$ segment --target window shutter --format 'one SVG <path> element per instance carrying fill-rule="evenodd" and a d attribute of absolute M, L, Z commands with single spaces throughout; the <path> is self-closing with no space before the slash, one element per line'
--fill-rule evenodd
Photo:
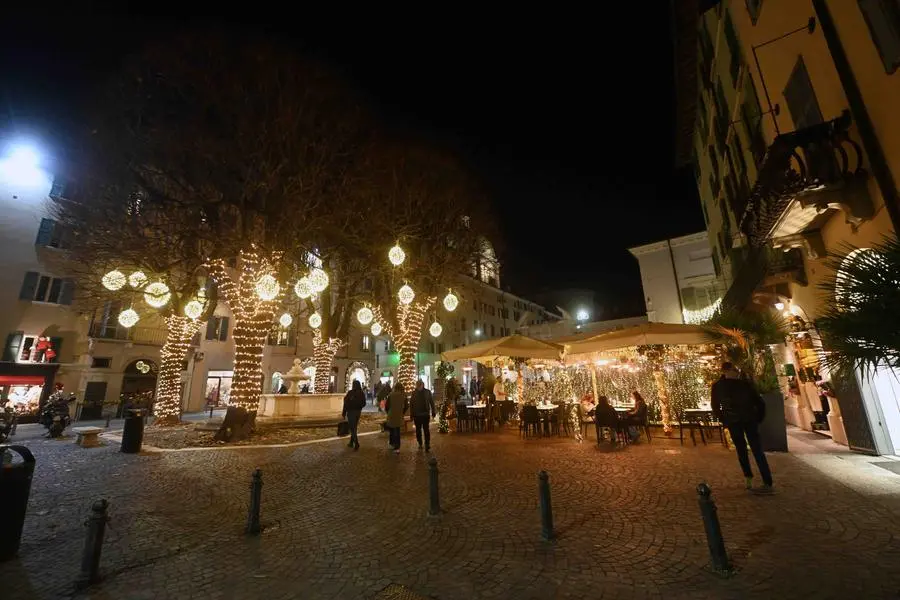
<path fill-rule="evenodd" d="M 63 341 L 63 337 L 51 337 L 50 340 L 53 349 L 56 354 L 54 358 L 48 362 L 58 363 L 62 362 L 61 357 L 61 346 Z"/>
<path fill-rule="evenodd" d="M 23 300 L 33 300 L 35 295 L 36 289 L 40 276 L 39 272 L 29 271 L 25 275 L 21 289 L 19 298 Z"/>
<path fill-rule="evenodd" d="M 75 284 L 74 279 L 68 278 L 63 280 L 62 287 L 59 297 L 59 304 L 64 305 L 72 305 L 75 288 Z"/>
<path fill-rule="evenodd" d="M 2 360 L 5 362 L 14 362 L 18 354 L 23 338 L 23 331 L 18 331 L 8 334 L 6 344 L 3 351 Z"/>
<path fill-rule="evenodd" d="M 219 320 L 219 332 L 218 339 L 221 341 L 227 341 L 228 337 L 229 317 L 221 317 Z"/>
<path fill-rule="evenodd" d="M 800 55 L 783 93 L 796 129 L 800 129 L 824 122 L 805 63 Z"/>
<path fill-rule="evenodd" d="M 218 318 L 214 316 L 209 318 L 207 324 L 205 340 L 216 340 L 218 336 L 217 337 L 218 327 Z"/>
<path fill-rule="evenodd" d="M 48 246 L 52 240 L 56 222 L 52 219 L 42 218 L 37 235 L 35 245 L 40 246 Z"/>
<path fill-rule="evenodd" d="M 886 73 L 893 73 L 900 65 L 900 0 L 859 0 L 859 6 L 870 31 L 870 34 L 883 63 Z"/>

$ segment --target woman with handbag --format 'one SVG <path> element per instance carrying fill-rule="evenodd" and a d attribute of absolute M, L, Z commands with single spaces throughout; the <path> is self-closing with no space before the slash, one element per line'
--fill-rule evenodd
<path fill-rule="evenodd" d="M 358 380 L 354 380 L 352 388 L 344 395 L 342 416 L 346 418 L 349 426 L 350 438 L 348 446 L 358 450 L 360 446 L 358 440 L 358 429 L 361 413 L 366 404 L 366 400 L 365 395 Z"/>
<path fill-rule="evenodd" d="M 389 430 L 390 444 L 395 454 L 399 454 L 400 450 L 400 429 L 403 425 L 404 415 L 408 408 L 408 400 L 402 384 L 397 382 L 387 399 L 386 404 L 387 419 L 386 423 Z"/>

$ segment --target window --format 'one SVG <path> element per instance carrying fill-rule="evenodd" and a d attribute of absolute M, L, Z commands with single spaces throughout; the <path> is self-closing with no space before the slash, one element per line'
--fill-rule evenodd
<path fill-rule="evenodd" d="M 823 119 L 803 57 L 799 56 L 783 93 L 790 113 L 797 130 L 821 123 Z"/>
<path fill-rule="evenodd" d="M 206 334 L 206 340 L 227 341 L 228 337 L 228 332 L 229 318 L 227 317 L 213 316 L 208 320 Z"/>
<path fill-rule="evenodd" d="M 370 348 L 371 340 L 369 334 L 365 334 L 361 336 L 361 341 L 360 350 L 363 352 L 369 352 Z"/>
<path fill-rule="evenodd" d="M 466 319 L 463 317 L 461 317 L 460 320 L 460 327 L 462 331 L 465 331 L 467 329 L 466 324 Z"/>
<path fill-rule="evenodd" d="M 762 9 L 763 0 L 746 0 L 746 5 L 752 24 L 755 26 L 759 18 L 760 13 Z"/>
<path fill-rule="evenodd" d="M 740 71 L 743 60 L 741 47 L 729 12 L 725 18 L 724 30 L 725 38 L 729 49 L 730 57 L 729 70 L 734 87 L 738 87 Z"/>
<path fill-rule="evenodd" d="M 886 72 L 890 74 L 894 73 L 900 65 L 900 0 L 858 0 L 858 4 L 868 26 L 873 41 L 881 58 Z"/>
<path fill-rule="evenodd" d="M 67 305 L 71 305 L 74 291 L 74 282 L 70 279 L 55 278 L 48 275 L 43 275 L 37 272 L 30 271 L 25 274 L 19 298 L 25 300 Z"/>
<path fill-rule="evenodd" d="M 67 247 L 67 236 L 64 235 L 64 229 L 54 219 L 42 218 L 38 231 L 35 243 L 36 246 L 46 247 L 61 248 Z"/>
<path fill-rule="evenodd" d="M 7 344 L 4 350 L 4 360 L 13 360 L 20 363 L 60 363 L 60 349 L 63 339 L 59 337 L 48 337 L 36 335 L 23 335 L 23 332 L 19 331 L 8 335 Z"/>
<path fill-rule="evenodd" d="M 521 317 L 521 313 L 518 311 L 514 311 L 513 316 L 513 320 L 517 322 L 519 321 Z"/>
<path fill-rule="evenodd" d="M 91 367 L 94 368 L 111 368 L 111 358 L 107 358 L 93 357 Z"/>
<path fill-rule="evenodd" d="M 494 337 L 495 335 L 495 328 L 493 324 L 492 323 L 490 327 L 491 337 Z"/>

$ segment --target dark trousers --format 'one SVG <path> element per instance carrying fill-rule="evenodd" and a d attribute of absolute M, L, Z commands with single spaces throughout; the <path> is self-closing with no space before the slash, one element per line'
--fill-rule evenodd
<path fill-rule="evenodd" d="M 764 483 L 768 485 L 772 485 L 772 475 L 765 455 L 762 449 L 758 431 L 758 425 L 754 423 L 739 423 L 727 425 L 735 448 L 741 468 L 745 477 L 752 477 L 753 473 L 751 467 L 747 447 L 748 442 Z"/>
<path fill-rule="evenodd" d="M 389 442 L 392 447 L 396 449 L 400 448 L 400 427 L 389 427 Z"/>
<path fill-rule="evenodd" d="M 420 447 L 423 443 L 423 429 L 424 431 L 424 444 L 426 448 L 430 448 L 430 428 L 429 426 L 431 418 L 429 414 L 424 416 L 414 416 L 413 419 L 415 424 L 416 438 Z"/>
<path fill-rule="evenodd" d="M 361 411 L 347 411 L 346 416 L 350 431 L 350 444 L 354 445 L 358 444 L 358 427 L 361 415 Z"/>

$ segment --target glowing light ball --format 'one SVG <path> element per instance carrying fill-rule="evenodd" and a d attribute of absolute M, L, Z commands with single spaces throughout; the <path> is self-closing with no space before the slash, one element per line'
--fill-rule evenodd
<path fill-rule="evenodd" d="M 171 293 L 167 285 L 161 282 L 153 282 L 144 288 L 144 298 L 146 303 L 155 308 L 159 308 L 166 305 L 169 301 L 171 297 Z"/>
<path fill-rule="evenodd" d="M 322 317 L 317 311 L 309 317 L 308 322 L 311 328 L 317 329 L 321 326 L 322 322 Z"/>
<path fill-rule="evenodd" d="M 275 277 L 270 274 L 264 274 L 256 281 L 255 291 L 260 298 L 265 301 L 270 301 L 275 299 L 278 295 L 280 291 L 280 285 Z"/>
<path fill-rule="evenodd" d="M 196 319 L 200 317 L 203 311 L 204 306 L 200 301 L 196 300 L 191 300 L 185 305 L 184 309 L 184 313 L 187 317 L 192 319 Z"/>
<path fill-rule="evenodd" d="M 309 298 L 314 292 L 311 284 L 308 277 L 301 277 L 295 285 L 294 288 L 295 293 L 299 298 L 304 299 Z"/>
<path fill-rule="evenodd" d="M 286 312 L 281 315 L 279 319 L 280 325 L 284 328 L 288 328 L 292 324 L 293 320 L 292 316 Z"/>
<path fill-rule="evenodd" d="M 402 248 L 396 245 L 390 249 L 388 255 L 389 261 L 395 266 L 399 266 L 405 261 L 406 255 Z"/>
<path fill-rule="evenodd" d="M 454 311 L 457 307 L 459 303 L 459 298 L 449 291 L 443 300 L 443 304 L 445 308 L 448 312 Z"/>
<path fill-rule="evenodd" d="M 310 273 L 308 277 L 310 284 L 314 292 L 319 293 L 325 290 L 329 284 L 329 277 L 325 271 L 319 268 L 315 268 L 310 271 Z"/>
<path fill-rule="evenodd" d="M 378 336 L 382 333 L 383 329 L 381 325 L 381 324 L 376 322 L 372 324 L 371 329 L 371 333 L 376 336 Z"/>
<path fill-rule="evenodd" d="M 141 271 L 136 271 L 128 276 L 128 281 L 129 285 L 133 288 L 140 288 L 147 284 L 148 280 L 147 276 Z"/>
<path fill-rule="evenodd" d="M 415 294 L 412 288 L 408 284 L 404 284 L 398 292 L 398 297 L 399 301 L 403 304 L 410 304 L 415 299 Z"/>
<path fill-rule="evenodd" d="M 117 291 L 126 285 L 127 281 L 126 276 L 121 272 L 117 270 L 113 270 L 103 275 L 101 282 L 105 288 L 111 291 Z"/>
<path fill-rule="evenodd" d="M 139 317 L 138 313 L 131 308 L 121 311 L 118 316 L 118 320 L 119 324 L 126 328 L 129 328 L 133 326 L 139 321 Z"/>
<path fill-rule="evenodd" d="M 435 321 L 430 325 L 429 332 L 433 337 L 439 337 L 442 332 L 442 327 L 439 323 Z"/>
<path fill-rule="evenodd" d="M 362 307 L 357 313 L 357 318 L 360 324 L 366 325 L 372 322 L 374 318 L 374 314 L 372 310 L 368 307 Z"/>

